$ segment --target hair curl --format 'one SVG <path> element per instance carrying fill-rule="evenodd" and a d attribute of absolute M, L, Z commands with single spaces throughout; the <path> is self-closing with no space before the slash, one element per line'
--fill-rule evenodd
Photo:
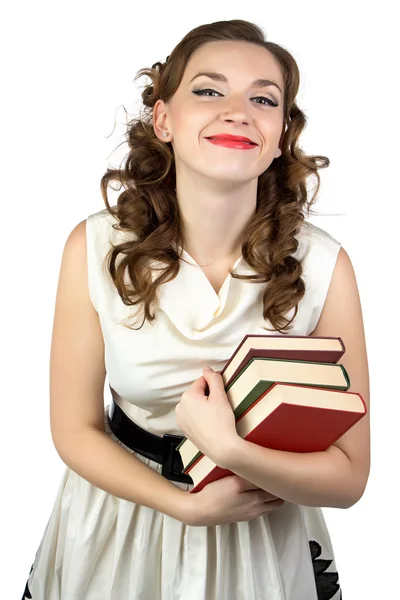
<path fill-rule="evenodd" d="M 170 143 L 161 142 L 155 135 L 152 123 L 152 110 L 158 98 L 168 102 L 178 88 L 187 63 L 194 51 L 207 42 L 223 40 L 247 41 L 265 48 L 272 53 L 279 63 L 284 81 L 284 125 L 279 146 L 283 152 L 258 178 L 256 211 L 244 234 L 242 249 L 243 258 L 255 271 L 256 275 L 240 275 L 231 271 L 231 277 L 246 280 L 250 283 L 270 282 L 263 293 L 263 317 L 272 324 L 273 329 L 265 329 L 282 333 L 289 331 L 298 311 L 298 305 L 305 292 L 302 263 L 292 256 L 298 247 L 297 235 L 317 196 L 320 185 L 319 169 L 330 165 L 329 159 L 324 156 L 306 156 L 297 144 L 306 123 L 306 117 L 296 104 L 295 98 L 299 88 L 299 69 L 293 56 L 280 45 L 265 40 L 262 30 L 255 24 L 242 20 L 230 20 L 205 24 L 190 31 L 178 44 L 164 63 L 157 62 L 150 68 L 140 69 L 134 80 L 146 74 L 151 80 L 142 93 L 144 107 L 141 116 L 129 122 L 126 136 L 130 150 L 121 169 L 107 169 L 101 180 L 101 191 L 107 209 L 119 222 L 112 226 L 119 231 L 133 232 L 136 238 L 112 247 L 106 258 L 108 271 L 124 304 L 128 306 L 144 303 L 144 318 L 152 322 L 156 317 L 150 311 L 155 301 L 158 286 L 175 278 L 179 271 L 179 259 L 184 260 L 176 245 L 183 248 L 178 206 L 175 189 L 175 165 L 173 149 Z M 125 190 L 119 194 L 116 207 L 111 208 L 107 198 L 108 182 L 117 180 Z M 163 262 L 167 265 L 153 282 L 146 264 L 149 259 Z M 307 199 L 306 179 L 310 175 L 316 175 L 317 185 L 311 200 Z M 295 311 L 291 320 L 283 316 L 294 307 Z M 126 271 L 132 285 L 129 289 L 125 282 Z"/>

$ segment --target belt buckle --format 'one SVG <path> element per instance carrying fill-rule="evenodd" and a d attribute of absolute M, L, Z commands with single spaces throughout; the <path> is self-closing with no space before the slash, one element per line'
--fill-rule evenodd
<path fill-rule="evenodd" d="M 182 460 L 179 452 L 175 449 L 183 439 L 183 437 L 170 434 L 163 434 L 163 450 L 162 475 L 168 479 L 184 483 L 193 484 L 193 481 L 189 475 L 182 472 L 183 468 Z"/>

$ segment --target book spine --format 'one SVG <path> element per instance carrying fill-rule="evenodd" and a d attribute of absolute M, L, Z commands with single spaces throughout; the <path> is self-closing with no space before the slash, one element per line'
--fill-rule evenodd
<path fill-rule="evenodd" d="M 349 389 L 351 385 L 350 380 L 349 374 L 348 373 L 345 367 L 341 364 L 337 366 L 339 366 L 341 367 L 343 374 L 344 377 L 346 381 L 347 385 L 346 389 Z"/>

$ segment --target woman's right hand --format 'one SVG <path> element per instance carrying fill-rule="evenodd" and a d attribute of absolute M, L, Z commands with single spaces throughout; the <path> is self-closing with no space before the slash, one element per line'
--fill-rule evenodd
<path fill-rule="evenodd" d="M 185 499 L 186 516 L 184 520 L 185 524 L 193 526 L 203 526 L 224 524 L 250 520 L 279 508 L 284 504 L 283 500 L 257 487 L 239 476 L 231 475 L 206 485 L 202 490 L 196 493 L 187 492 Z"/>

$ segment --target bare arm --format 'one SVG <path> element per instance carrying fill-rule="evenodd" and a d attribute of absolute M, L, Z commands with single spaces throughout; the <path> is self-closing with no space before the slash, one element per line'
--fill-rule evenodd
<path fill-rule="evenodd" d="M 179 488 L 132 455 L 107 435 L 104 429 L 104 400 L 103 393 L 106 374 L 104 360 L 104 343 L 99 318 L 89 296 L 86 245 L 86 221 L 82 221 L 71 232 L 64 247 L 57 291 L 50 357 L 50 417 L 52 438 L 57 451 L 67 466 L 94 485 L 113 495 L 157 510 L 185 522 L 189 493 Z"/>
<path fill-rule="evenodd" d="M 306 453 L 293 453 L 263 448 L 236 436 L 230 449 L 223 451 L 219 464 L 231 470 L 236 474 L 288 501 L 309 506 L 327 506 L 341 508 L 351 507 L 362 497 L 368 481 L 370 466 L 370 395 L 368 362 L 361 306 L 355 274 L 348 254 L 341 248 L 328 293 L 318 325 L 311 336 L 340 336 L 345 344 L 346 351 L 340 362 L 348 371 L 351 383 L 350 391 L 360 392 L 366 403 L 368 413 L 354 426 L 324 452 Z"/>
<path fill-rule="evenodd" d="M 357 483 L 353 466 L 347 456 L 338 447 L 332 446 L 334 452 L 320 452 L 302 453 L 288 452 L 261 447 L 245 440 L 238 436 L 220 464 L 240 476 L 251 481 L 256 485 L 290 502 L 307 506 L 349 508 L 358 501 L 362 494 Z"/>

